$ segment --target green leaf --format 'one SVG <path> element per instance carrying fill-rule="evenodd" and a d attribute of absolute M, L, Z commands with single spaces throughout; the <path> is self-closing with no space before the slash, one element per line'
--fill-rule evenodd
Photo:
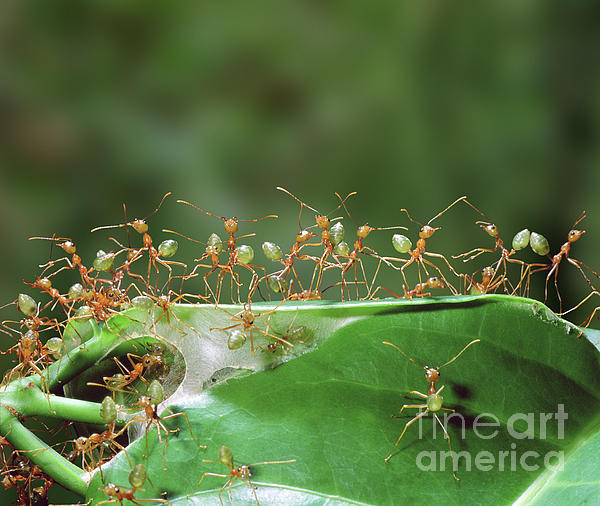
<path fill-rule="evenodd" d="M 251 356 L 247 343 L 242 350 L 228 350 L 226 332 L 208 329 L 233 325 L 230 314 L 208 307 L 178 307 L 166 330 L 163 320 L 153 330 L 179 348 L 186 361 L 186 378 L 167 403 L 174 412 L 186 412 L 196 440 L 209 448 L 200 450 L 191 438 L 183 415 L 164 421 L 171 431 L 167 445 L 158 441 L 156 428 L 139 430 L 142 437 L 126 449 L 132 464 L 144 462 L 155 490 L 147 482 L 144 491 L 136 491 L 135 497 L 164 497 L 174 503 L 219 504 L 219 492 L 228 479 L 206 475 L 199 489 L 195 489 L 204 472 L 228 474 L 227 466 L 202 459 L 218 460 L 218 448 L 223 444 L 232 449 L 235 465 L 296 459 L 290 463 L 251 466 L 257 499 L 264 504 L 381 504 L 440 501 L 457 503 L 572 502 L 599 495 L 596 474 L 600 444 L 600 355 L 591 342 L 600 340 L 599 332 L 587 332 L 590 341 L 577 338 L 579 330 L 534 300 L 500 296 L 435 298 L 413 302 L 393 300 L 363 303 L 282 305 L 271 317 L 270 330 L 281 335 L 303 324 L 314 331 L 306 345 L 295 345 L 288 358 L 260 351 Z M 473 339 L 482 339 L 441 371 L 444 404 L 464 416 L 449 419 L 448 428 L 457 457 L 459 484 L 453 480 L 448 457 L 445 471 L 439 471 L 440 454 L 449 450 L 439 426 L 434 437 L 432 416 L 423 417 L 421 438 L 418 421 L 408 428 L 389 462 L 385 462 L 405 424 L 418 412 L 407 408 L 399 418 L 392 418 L 404 404 L 422 404 L 422 398 L 404 395 L 411 390 L 427 393 L 424 370 L 381 341 L 392 342 L 420 363 L 432 366 L 444 364 Z M 87 498 L 101 501 L 107 497 L 98 489 L 109 482 L 128 488 L 127 477 L 131 466 L 121 453 L 92 478 Z M 237 480 L 231 489 L 234 504 L 256 504 L 248 483 Z M 545 470 L 544 461 L 553 451 L 564 458 L 564 471 Z M 474 427 L 478 415 L 484 423 L 497 419 L 499 427 Z M 556 417 L 561 405 L 566 417 L 563 433 Z M 436 471 L 419 469 L 417 459 L 428 465 L 437 462 Z M 228 503 L 228 486 L 220 492 L 222 501 Z M 255 346 L 266 341 L 255 331 Z M 268 315 L 256 320 L 264 330 Z M 255 314 L 269 310 L 256 305 Z M 252 374 L 238 374 L 245 370 L 259 371 Z M 182 330 L 184 324 L 197 331 Z"/>

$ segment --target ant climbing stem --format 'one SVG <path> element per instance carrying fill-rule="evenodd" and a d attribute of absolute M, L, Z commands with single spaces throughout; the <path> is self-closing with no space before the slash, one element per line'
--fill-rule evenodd
<path fill-rule="evenodd" d="M 451 444 L 450 436 L 445 426 L 436 413 L 441 410 L 455 412 L 454 409 L 443 407 L 443 399 L 440 394 L 446 385 L 443 385 L 436 391 L 436 384 L 440 377 L 440 369 L 455 361 L 468 348 L 473 344 L 480 342 L 480 339 L 475 339 L 469 343 L 455 356 L 441 366 L 431 367 L 422 364 L 411 357 L 396 345 L 392 343 L 384 341 L 383 343 L 392 347 L 399 351 L 409 360 L 418 366 L 422 367 L 425 371 L 426 380 L 429 384 L 427 395 L 417 391 L 411 391 L 407 393 L 416 395 L 426 400 L 426 404 L 404 404 L 400 410 L 398 415 L 391 415 L 397 419 L 405 408 L 421 409 L 425 408 L 425 411 L 423 411 L 407 422 L 402 432 L 398 438 L 390 454 L 385 459 L 386 463 L 392 458 L 394 449 L 396 448 L 409 426 L 430 412 L 442 428 L 445 435 L 448 440 L 452 464 L 452 473 L 456 481 L 460 481 L 455 472 L 455 466 L 454 455 Z"/>
<path fill-rule="evenodd" d="M 222 280 L 225 272 L 229 272 L 231 276 L 231 295 L 233 301 L 233 285 L 235 280 L 237 287 L 238 302 L 241 302 L 239 275 L 234 271 L 233 266 L 238 265 L 246 269 L 251 273 L 252 277 L 249 288 L 249 292 L 253 294 L 258 278 L 255 269 L 262 269 L 266 275 L 266 268 L 256 265 L 250 263 L 254 257 L 254 253 L 249 246 L 244 246 L 236 247 L 237 240 L 243 238 L 252 236 L 255 234 L 249 234 L 241 236 L 235 236 L 238 230 L 238 222 L 258 222 L 268 218 L 278 218 L 278 216 L 273 214 L 259 218 L 247 219 L 240 219 L 236 217 L 228 218 L 211 213 L 191 203 L 184 200 L 177 200 L 177 203 L 185 204 L 196 209 L 209 216 L 223 220 L 224 228 L 225 232 L 228 236 L 227 243 L 227 247 L 229 254 L 228 262 L 223 266 L 219 267 L 220 271 L 218 276 L 217 297 L 214 304 L 218 305 L 221 290 Z"/>
<path fill-rule="evenodd" d="M 259 503 L 256 493 L 256 488 L 250 480 L 252 476 L 250 468 L 255 466 L 262 465 L 290 463 L 296 462 L 296 459 L 276 461 L 260 462 L 247 465 L 235 466 L 231 450 L 227 447 L 223 445 L 219 449 L 219 461 L 215 460 L 203 459 L 203 462 L 221 463 L 229 468 L 229 474 L 222 474 L 209 472 L 205 472 L 201 477 L 196 488 L 198 488 L 206 476 L 213 476 L 228 479 L 220 489 L 218 495 L 221 505 L 224 505 L 221 496 L 224 489 L 228 488 L 230 501 L 232 502 L 232 486 L 238 479 L 248 484 L 253 493 L 257 506 Z"/>

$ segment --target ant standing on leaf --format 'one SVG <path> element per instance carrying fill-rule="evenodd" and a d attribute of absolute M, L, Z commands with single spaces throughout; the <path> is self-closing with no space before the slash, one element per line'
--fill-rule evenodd
<path fill-rule="evenodd" d="M 159 442 L 162 442 L 161 435 L 161 430 L 165 432 L 166 439 L 163 454 L 163 470 L 167 471 L 165 460 L 166 451 L 169 437 L 169 433 L 178 433 L 180 429 L 169 429 L 164 425 L 164 421 L 181 416 L 185 418 L 191 437 L 198 448 L 206 449 L 206 446 L 199 445 L 193 433 L 187 416 L 185 412 L 174 413 L 167 409 L 172 414 L 161 417 L 158 414 L 158 406 L 164 399 L 164 390 L 161 384 L 158 380 L 153 380 L 148 387 L 148 395 L 142 397 L 134 404 L 140 407 L 144 412 L 144 416 L 137 416 L 128 422 L 122 430 L 133 423 L 142 422 L 146 423 L 145 431 L 146 435 L 146 449 L 147 455 L 149 454 L 148 445 L 148 431 L 155 424 L 157 428 L 158 438 Z"/>
<path fill-rule="evenodd" d="M 235 236 L 238 230 L 238 222 L 257 222 L 269 218 L 277 218 L 277 215 L 268 215 L 261 218 L 251 219 L 240 219 L 236 217 L 228 218 L 216 215 L 202 209 L 195 205 L 183 200 L 178 200 L 177 203 L 185 204 L 198 210 L 207 215 L 223 220 L 225 233 L 228 235 L 227 246 L 229 254 L 229 259 L 225 266 L 220 266 L 220 270 L 217 283 L 217 298 L 214 302 L 217 306 L 220 299 L 222 280 L 226 272 L 229 272 L 231 279 L 231 295 L 233 301 L 233 283 L 235 282 L 237 286 L 238 303 L 241 301 L 239 290 L 240 285 L 239 276 L 233 269 L 236 264 L 246 269 L 252 274 L 252 278 L 249 289 L 250 293 L 254 292 L 255 284 L 259 278 L 254 269 L 262 269 L 266 273 L 264 267 L 256 265 L 250 263 L 254 257 L 254 252 L 250 246 L 244 245 L 236 247 L 237 240 L 246 237 L 254 236 L 256 234 L 248 234 L 241 236 Z M 215 268 L 213 259 L 213 270 Z"/>
<path fill-rule="evenodd" d="M 567 236 L 567 241 L 561 247 L 558 253 L 551 257 L 547 252 L 546 255 L 551 263 L 535 270 L 532 273 L 548 270 L 545 283 L 545 302 L 547 299 L 547 286 L 550 278 L 554 273 L 554 280 L 555 288 L 559 302 L 559 313 L 562 314 L 562 299 L 559 292 L 557 279 L 559 267 L 563 258 L 579 270 L 592 290 L 596 290 L 582 268 L 585 267 L 597 277 L 599 277 L 598 274 L 581 261 L 571 258 L 570 253 L 571 245 L 587 232 L 573 228 L 587 216 L 584 210 L 577 220 L 573 224 Z"/>
<path fill-rule="evenodd" d="M 219 461 L 203 459 L 203 462 L 210 462 L 221 463 L 229 468 L 229 474 L 222 474 L 205 472 L 200 479 L 197 485 L 198 488 L 206 476 L 213 476 L 228 479 L 220 489 L 218 495 L 221 505 L 223 505 L 221 494 L 226 487 L 228 489 L 230 500 L 232 503 L 232 495 L 231 491 L 233 485 L 238 479 L 248 484 L 254 496 L 257 505 L 259 504 L 255 489 L 257 488 L 252 483 L 250 479 L 252 476 L 250 468 L 259 465 L 290 463 L 296 462 L 296 459 L 279 461 L 261 462 L 248 465 L 235 466 L 231 450 L 227 447 L 223 445 L 219 448 Z"/>
<path fill-rule="evenodd" d="M 435 232 L 442 227 L 432 227 L 431 223 L 436 219 L 442 215 L 460 201 L 466 201 L 466 196 L 462 196 L 456 200 L 432 218 L 424 225 L 412 218 L 407 210 L 403 208 L 401 209 L 413 223 L 421 225 L 417 242 L 416 248 L 412 249 L 412 243 L 409 238 L 401 234 L 395 234 L 392 238 L 392 244 L 395 250 L 401 253 L 408 253 L 411 258 L 405 259 L 390 257 L 380 257 L 380 264 L 379 264 L 371 285 L 373 285 L 382 261 L 396 270 L 400 270 L 403 277 L 405 287 L 410 287 L 404 271 L 412 263 L 416 262 L 418 269 L 419 283 L 422 284 L 421 273 L 421 267 L 423 267 L 428 279 L 431 278 L 427 265 L 435 269 L 443 281 L 448 287 L 454 295 L 458 294 L 455 288 L 448 282 L 439 268 L 433 263 L 424 257 L 426 256 L 443 259 L 451 272 L 460 278 L 460 276 L 454 269 L 444 255 L 437 253 L 430 252 L 426 250 L 426 240 L 432 237 Z M 403 263 L 402 267 L 398 268 L 389 262 L 394 261 Z"/>
<path fill-rule="evenodd" d="M 134 494 L 138 490 L 145 491 L 141 488 L 147 478 L 147 473 L 145 467 L 141 464 L 137 464 L 132 470 L 129 475 L 129 482 L 131 486 L 130 490 L 126 490 L 122 487 L 118 487 L 113 484 L 109 484 L 101 489 L 110 499 L 98 502 L 97 505 L 115 503 L 123 506 L 123 501 L 127 500 L 139 506 L 141 502 L 167 503 L 173 505 L 168 500 L 159 498 L 145 499 L 136 498 Z"/>
<path fill-rule="evenodd" d="M 270 310 L 260 314 L 256 315 L 251 311 L 251 304 L 249 300 L 247 307 L 245 304 L 243 310 L 236 314 L 232 314 L 228 311 L 221 307 L 217 308 L 230 315 L 232 321 L 239 322 L 224 328 L 210 328 L 210 330 L 219 330 L 225 332 L 238 327 L 242 327 L 242 335 L 244 335 L 245 331 L 249 330 L 251 342 L 251 351 L 253 355 L 255 352 L 255 348 L 253 342 L 253 328 L 266 337 L 279 341 L 288 346 L 293 347 L 293 344 L 283 338 L 268 333 L 259 328 L 255 323 L 256 320 L 264 316 L 273 314 L 284 301 L 281 301 L 277 306 Z"/>
<path fill-rule="evenodd" d="M 367 282 L 364 267 L 362 260 L 359 256 L 360 253 L 370 256 L 381 259 L 380 255 L 373 249 L 364 245 L 363 240 L 373 231 L 379 230 L 406 229 L 406 227 L 399 226 L 383 227 L 372 227 L 366 223 L 363 225 L 359 226 L 348 210 L 345 204 L 346 199 L 342 199 L 340 195 L 336 193 L 336 195 L 340 200 L 347 214 L 358 227 L 357 232 L 357 238 L 354 244 L 353 250 L 349 252 L 338 250 L 337 256 L 343 258 L 348 258 L 345 263 L 338 265 L 330 263 L 324 270 L 334 267 L 341 267 L 341 294 L 342 302 L 344 299 L 344 288 L 345 286 L 350 300 L 350 296 L 345 277 L 347 272 L 353 267 L 355 272 L 356 297 L 359 299 L 358 277 L 357 264 L 360 264 L 364 282 L 359 282 L 367 285 L 367 294 L 365 300 L 371 297 L 372 282 L 370 287 Z M 345 243 L 341 242 L 337 244 L 338 247 Z M 373 282 L 377 274 L 376 272 Z"/>
<path fill-rule="evenodd" d="M 210 293 L 216 303 L 219 298 L 214 292 L 207 279 L 212 273 L 218 270 L 220 275 L 229 273 L 233 280 L 237 276 L 231 265 L 221 265 L 219 262 L 219 256 L 223 249 L 223 244 L 219 236 L 214 233 L 209 236 L 207 243 L 197 240 L 175 231 L 163 228 L 163 232 L 175 234 L 188 240 L 205 246 L 205 250 L 200 258 L 195 258 L 194 261 L 198 262 L 189 275 L 182 276 L 182 282 L 197 276 L 196 271 L 201 267 L 210 269 L 203 275 L 203 279 L 205 286 L 205 297 Z M 211 265 L 200 263 L 207 259 L 210 259 Z M 239 285 L 236 279 L 236 285 Z"/>
<path fill-rule="evenodd" d="M 456 481 L 460 481 L 456 475 L 454 470 L 455 466 L 454 455 L 452 450 L 450 437 L 444 425 L 436 413 L 441 410 L 455 412 L 453 409 L 443 407 L 443 399 L 440 394 L 446 385 L 443 385 L 436 391 L 436 384 L 440 377 L 440 369 L 455 361 L 468 347 L 480 341 L 480 339 L 475 339 L 469 343 L 455 356 L 450 360 L 441 366 L 431 367 L 422 364 L 413 359 L 397 346 L 389 342 L 382 343 L 391 346 L 399 351 L 408 359 L 425 370 L 426 380 L 429 384 L 427 395 L 417 391 L 411 391 L 407 393 L 416 395 L 426 400 L 426 404 L 415 405 L 413 404 L 406 404 L 402 406 L 398 415 L 391 415 L 397 419 L 405 408 L 426 409 L 407 422 L 394 447 L 395 450 L 404 434 L 409 426 L 430 412 L 442 428 L 445 435 L 448 440 L 452 462 L 452 473 Z M 393 450 L 385 460 L 386 463 L 393 457 Z"/>
<path fill-rule="evenodd" d="M 104 226 L 96 227 L 90 231 L 93 232 L 100 230 L 115 228 L 126 228 L 130 227 L 143 236 L 143 246 L 134 253 L 132 258 L 128 260 L 132 263 L 147 250 L 148 254 L 148 267 L 147 271 L 146 284 L 150 286 L 150 278 L 152 267 L 154 267 L 157 273 L 156 286 L 158 285 L 158 276 L 160 273 L 157 263 L 165 267 L 169 272 L 169 279 L 167 284 L 171 281 L 172 269 L 171 265 L 178 265 L 187 270 L 187 265 L 181 262 L 166 260 L 162 258 L 168 258 L 174 255 L 177 250 L 177 245 L 176 241 L 172 241 L 166 244 L 166 240 L 161 244 L 157 250 L 153 245 L 152 238 L 148 232 L 149 228 L 146 220 L 158 212 L 164 201 L 164 200 L 173 193 L 169 192 L 164 195 L 156 209 L 143 219 L 136 219 L 132 221 L 115 225 Z"/>
<path fill-rule="evenodd" d="M 343 200 L 336 192 L 336 196 L 340 199 L 340 204 L 334 209 L 327 214 L 323 214 L 305 203 L 297 197 L 287 190 L 281 187 L 276 188 L 294 198 L 300 204 L 299 223 L 301 232 L 296 236 L 296 243 L 292 248 L 285 265 L 287 269 L 287 263 L 293 262 L 293 257 L 298 256 L 299 250 L 299 244 L 303 243 L 313 235 L 306 230 L 303 230 L 300 221 L 301 214 L 304 206 L 316 213 L 315 218 L 316 223 L 315 226 L 321 229 L 321 241 L 317 243 L 303 244 L 303 247 L 308 245 L 313 246 L 324 245 L 324 251 L 320 258 L 305 256 L 301 259 L 309 258 L 315 261 L 317 264 L 313 273 L 309 290 L 311 292 L 319 292 L 321 288 L 323 269 L 328 257 L 333 254 L 335 245 L 332 241 L 329 229 L 331 225 L 331 222 L 341 218 L 330 219 L 328 216 L 342 207 L 348 198 L 357 194 L 357 192 L 350 192 Z M 314 285 L 315 276 L 318 270 L 317 282 Z M 341 263 L 334 254 L 334 257 L 341 266 Z M 298 280 L 300 288 L 304 292 L 304 290 Z M 294 270 L 297 279 L 299 278 Z"/>
<path fill-rule="evenodd" d="M 529 280 L 532 273 L 530 268 L 541 264 L 529 264 L 517 259 L 511 258 L 516 252 L 524 248 L 529 244 L 530 236 L 530 232 L 526 229 L 516 234 L 513 239 L 512 248 L 510 251 L 505 248 L 503 241 L 500 237 L 498 227 L 493 223 L 481 220 L 476 222 L 495 242 L 494 248 L 476 248 L 470 251 L 451 257 L 456 259 L 462 258 L 464 262 L 469 262 L 484 253 L 493 253 L 499 250 L 501 255 L 493 269 L 492 280 L 499 271 L 501 266 L 503 271 L 500 278 L 500 282 L 494 289 L 502 283 L 506 293 L 511 295 L 527 293 L 529 289 Z M 514 288 L 508 279 L 508 267 L 507 262 L 520 265 L 520 279 L 518 284 Z M 465 198 L 464 202 L 486 219 L 487 218 L 485 214 L 478 209 Z M 506 288 L 506 283 L 510 285 L 510 290 Z"/>

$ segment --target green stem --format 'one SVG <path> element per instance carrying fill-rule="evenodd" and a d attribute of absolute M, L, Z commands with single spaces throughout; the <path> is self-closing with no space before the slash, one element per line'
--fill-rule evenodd
<path fill-rule="evenodd" d="M 28 416 L 32 415 L 49 417 L 87 423 L 105 424 L 100 415 L 100 403 L 73 399 L 45 393 L 37 386 L 22 381 L 18 383 L 12 383 L 10 390 L 0 395 L 1 404 L 11 408 L 21 415 Z M 116 425 L 123 425 L 130 418 L 119 412 Z"/>
<path fill-rule="evenodd" d="M 82 470 L 67 460 L 23 426 L 9 410 L 3 407 L 0 411 L 0 431 L 5 434 L 10 443 L 24 453 L 47 474 L 63 486 L 85 497 L 88 484 L 86 478 L 87 473 Z"/>

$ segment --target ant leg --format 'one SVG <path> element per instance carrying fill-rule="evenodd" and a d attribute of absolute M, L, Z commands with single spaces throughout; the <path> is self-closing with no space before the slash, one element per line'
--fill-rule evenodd
<path fill-rule="evenodd" d="M 433 415 L 438 422 L 439 424 L 442 428 L 446 437 L 448 440 L 450 452 L 452 463 L 452 473 L 454 477 L 457 482 L 460 482 L 460 479 L 456 476 L 455 472 L 455 468 L 454 453 L 451 446 L 451 440 L 446 428 L 439 418 L 436 412 Z M 451 410 L 449 411 L 453 411 L 455 410 Z"/>
<path fill-rule="evenodd" d="M 430 411 L 425 405 L 403 405 L 400 411 L 400 414 L 404 408 L 418 408 L 416 409 L 426 408 L 425 411 L 420 413 L 411 420 L 407 422 L 401 434 L 398 438 L 389 456 L 385 460 L 386 463 L 391 459 L 394 450 L 397 446 L 402 438 L 407 429 L 410 425 L 424 416 Z"/>
<path fill-rule="evenodd" d="M 165 417 L 162 417 L 161 420 L 162 421 L 174 418 L 180 416 L 184 416 L 191 436 L 198 448 L 206 449 L 208 447 L 207 446 L 199 444 L 194 435 L 188 418 L 186 412 L 174 413 L 167 408 L 167 409 L 171 414 Z M 179 429 L 174 430 L 179 432 Z M 175 431 L 171 431 L 169 432 L 173 432 Z"/>
<path fill-rule="evenodd" d="M 426 259 L 422 258 L 421 259 L 420 263 L 423 263 L 423 266 L 429 278 L 429 274 L 426 269 L 425 264 L 427 264 L 434 268 L 439 274 L 442 279 L 450 289 L 453 294 L 453 295 L 457 295 L 458 293 L 451 283 L 450 284 L 439 268 L 434 264 Z M 460 278 L 459 274 L 457 276 Z"/>

